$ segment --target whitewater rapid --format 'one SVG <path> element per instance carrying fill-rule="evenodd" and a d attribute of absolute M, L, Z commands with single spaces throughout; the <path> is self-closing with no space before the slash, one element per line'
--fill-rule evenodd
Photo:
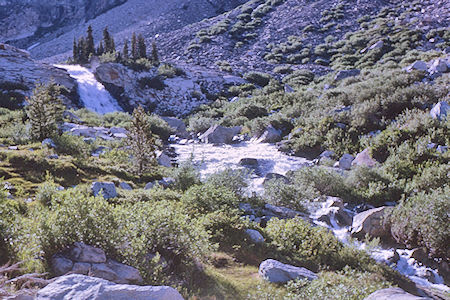
<path fill-rule="evenodd" d="M 294 171 L 313 163 L 304 158 L 289 156 L 279 151 L 274 144 L 247 142 L 231 145 L 218 145 L 197 143 L 192 141 L 183 145 L 177 144 L 173 145 L 178 156 L 178 161 L 182 162 L 190 160 L 199 170 L 202 178 L 228 168 L 237 169 L 244 168 L 240 164 L 241 159 L 246 158 L 253 158 L 258 160 L 258 172 L 254 173 L 251 179 L 249 194 L 253 192 L 260 194 L 264 191 L 263 185 L 264 177 L 269 173 L 277 173 L 283 175 L 290 171 Z M 388 263 L 388 259 L 396 250 L 400 257 L 396 264 L 390 266 L 419 285 L 440 290 L 444 292 L 450 292 L 450 288 L 444 284 L 443 278 L 432 268 L 422 265 L 415 260 L 411 255 L 412 250 L 375 247 L 375 249 L 368 249 L 365 243 L 356 241 L 350 238 L 350 227 L 339 226 L 332 213 L 330 219 L 331 225 L 318 221 L 316 216 L 320 216 L 323 211 L 316 211 L 311 214 L 310 217 L 316 225 L 329 228 L 340 241 L 351 246 L 366 250 L 373 258 L 379 262 Z M 318 210 L 326 210 L 325 204 Z M 354 215 L 354 212 L 347 210 L 349 214 Z"/>
<path fill-rule="evenodd" d="M 84 107 L 99 114 L 104 114 L 122 110 L 115 99 L 110 94 L 101 83 L 97 81 L 94 74 L 88 69 L 79 65 L 53 65 L 58 68 L 65 69 L 69 74 L 73 78 L 77 81 L 79 94 Z"/>

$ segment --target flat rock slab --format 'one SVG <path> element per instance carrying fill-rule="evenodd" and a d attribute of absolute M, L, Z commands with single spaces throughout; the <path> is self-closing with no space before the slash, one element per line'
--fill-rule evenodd
<path fill-rule="evenodd" d="M 60 277 L 39 291 L 36 296 L 35 300 L 67 300 L 71 299 L 84 300 L 150 300 L 184 300 L 178 291 L 171 287 L 165 286 L 141 286 L 120 284 L 116 284 L 103 279 L 76 274 L 73 274 Z"/>
<path fill-rule="evenodd" d="M 275 283 L 285 283 L 291 280 L 299 279 L 303 279 L 312 280 L 317 279 L 317 275 L 313 272 L 307 269 L 302 267 L 298 267 L 282 263 L 273 259 L 269 259 L 262 262 L 259 267 L 259 273 L 261 277 L 270 282 Z"/>

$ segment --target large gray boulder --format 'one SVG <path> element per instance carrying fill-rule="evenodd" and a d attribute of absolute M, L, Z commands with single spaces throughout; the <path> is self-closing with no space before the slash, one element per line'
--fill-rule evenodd
<path fill-rule="evenodd" d="M 80 242 L 76 242 L 70 250 L 69 254 L 69 258 L 77 262 L 101 263 L 107 262 L 106 261 L 106 255 L 104 251 L 102 249 L 91 246 Z"/>
<path fill-rule="evenodd" d="M 439 102 L 431 109 L 430 114 L 433 119 L 436 119 L 441 120 L 447 116 L 447 114 L 450 110 L 450 106 L 446 101 L 443 101 Z"/>
<path fill-rule="evenodd" d="M 117 197 L 117 193 L 116 188 L 113 182 L 93 182 L 91 186 L 92 194 L 93 192 L 94 196 L 98 196 L 101 191 L 103 196 L 106 199 L 114 198 Z"/>
<path fill-rule="evenodd" d="M 246 229 L 245 232 L 248 236 L 252 242 L 256 244 L 263 243 L 265 240 L 261 233 L 259 231 L 252 229 Z"/>
<path fill-rule="evenodd" d="M 270 282 L 275 283 L 285 283 L 291 280 L 300 279 L 314 280 L 318 278 L 315 273 L 307 269 L 302 267 L 298 267 L 282 263 L 273 259 L 269 259 L 262 262 L 259 267 L 259 275 L 264 279 Z"/>
<path fill-rule="evenodd" d="M 67 300 L 71 299 L 84 300 L 122 300 L 126 299 L 141 300 L 181 300 L 184 298 L 174 288 L 166 286 L 142 286 L 118 284 L 102 279 L 78 274 L 61 276 L 44 288 L 38 291 L 36 296 L 36 300 Z"/>
<path fill-rule="evenodd" d="M 363 238 L 367 234 L 373 237 L 390 237 L 390 228 L 388 228 L 388 224 L 384 224 L 384 218 L 386 210 L 386 206 L 382 206 L 384 207 L 375 208 L 362 212 L 354 216 L 352 225 L 351 234 L 356 237 Z"/>
<path fill-rule="evenodd" d="M 387 289 L 382 289 L 375 292 L 363 299 L 366 300 L 415 300 L 428 299 L 430 298 L 419 297 L 408 293 L 400 288 L 385 288 Z"/>
<path fill-rule="evenodd" d="M 231 128 L 224 127 L 216 124 L 211 127 L 204 133 L 199 137 L 200 140 L 205 143 L 222 144 L 230 144 L 232 141 L 234 136 L 238 134 L 241 130 L 241 126 L 238 126 Z"/>
<path fill-rule="evenodd" d="M 163 120 L 167 122 L 169 126 L 173 129 L 176 135 L 181 138 L 189 138 L 189 133 L 187 132 L 185 123 L 181 120 L 177 118 L 173 117 L 161 117 Z"/>
<path fill-rule="evenodd" d="M 269 125 L 263 133 L 257 140 L 258 143 L 275 143 L 281 141 L 282 137 L 282 133 L 281 131 L 276 129 L 271 125 Z"/>
<path fill-rule="evenodd" d="M 355 158 L 352 162 L 351 165 L 370 167 L 374 167 L 377 163 L 377 161 L 373 159 L 370 155 L 370 150 L 368 147 L 361 152 L 357 154 Z"/>
<path fill-rule="evenodd" d="M 337 166 L 341 169 L 346 170 L 350 170 L 351 168 L 352 163 L 354 159 L 355 158 L 351 155 L 346 153 L 342 156 L 337 164 Z"/>

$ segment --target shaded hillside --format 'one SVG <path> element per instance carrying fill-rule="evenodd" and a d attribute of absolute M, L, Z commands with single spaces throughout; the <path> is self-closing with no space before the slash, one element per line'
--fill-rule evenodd
<path fill-rule="evenodd" d="M 384 57 L 398 57 L 413 49 L 443 49 L 448 47 L 448 36 L 443 36 L 450 14 L 446 1 L 413 1 L 323 0 L 319 1 L 289 0 L 253 0 L 229 12 L 208 20 L 163 35 L 160 39 L 160 47 L 167 59 L 184 59 L 191 63 L 203 65 L 230 66 L 232 70 L 244 73 L 249 70 L 261 70 L 270 71 L 279 64 L 291 64 L 302 68 L 307 67 L 317 71 L 338 65 L 353 65 L 357 60 L 374 62 Z M 374 48 L 381 49 L 376 51 L 361 51 L 379 42 Z M 341 60 L 343 55 L 352 55 L 347 63 Z M 439 32 L 431 30 L 441 28 Z M 389 53 L 396 49 L 396 53 Z"/>

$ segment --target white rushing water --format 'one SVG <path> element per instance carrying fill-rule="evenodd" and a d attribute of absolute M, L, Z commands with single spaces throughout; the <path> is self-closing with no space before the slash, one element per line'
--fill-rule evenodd
<path fill-rule="evenodd" d="M 211 174 L 230 168 L 242 168 L 239 163 L 242 158 L 254 158 L 258 160 L 258 174 L 253 177 L 250 187 L 251 191 L 259 193 L 263 192 L 263 186 L 264 176 L 268 173 L 276 173 L 284 175 L 289 171 L 294 171 L 312 163 L 305 158 L 289 156 L 278 151 L 274 144 L 243 142 L 238 144 L 217 146 L 210 144 L 205 144 L 193 143 L 184 145 L 176 144 L 174 147 L 178 155 L 178 160 L 182 162 L 192 159 L 192 162 L 198 167 L 203 178 Z M 412 251 L 404 249 L 396 249 L 400 257 L 396 264 L 390 265 L 395 269 L 419 285 L 440 290 L 446 292 L 450 292 L 450 288 L 444 284 L 443 278 L 438 275 L 437 271 L 429 267 L 423 266 L 414 259 L 410 257 Z M 338 239 L 349 245 L 350 237 L 350 227 L 339 226 L 332 213 L 330 219 L 331 225 L 318 221 L 316 216 L 320 216 L 326 210 L 334 209 L 325 206 L 325 203 L 321 209 L 310 216 L 316 225 L 327 227 L 333 232 Z M 380 247 L 370 250 L 367 249 L 367 245 L 362 242 L 355 242 L 352 238 L 351 242 L 356 247 L 360 249 L 366 249 L 374 259 L 378 261 L 387 263 L 387 258 L 391 257 L 395 250 L 392 248 L 384 249 Z M 346 210 L 350 215 L 354 215 L 354 212 Z"/>
<path fill-rule="evenodd" d="M 121 107 L 119 106 L 117 102 L 110 94 L 100 82 L 98 82 L 93 73 L 88 69 L 79 65 L 54 65 L 55 67 L 64 69 L 68 71 L 69 75 L 77 81 L 80 98 L 84 106 L 88 109 L 97 113 L 102 114 L 118 111 L 122 111 Z"/>
<path fill-rule="evenodd" d="M 197 166 L 202 177 L 230 168 L 244 168 L 238 164 L 244 158 L 253 158 L 258 160 L 257 176 L 253 176 L 251 180 L 251 188 L 253 192 L 261 192 L 263 189 L 262 184 L 264 180 L 264 176 L 269 173 L 276 173 L 284 175 L 291 170 L 296 170 L 311 163 L 305 158 L 288 156 L 278 151 L 275 145 L 262 143 L 243 142 L 238 144 L 217 146 L 210 144 L 193 143 L 186 145 L 174 145 L 175 150 L 179 156 L 178 160 L 182 162 L 192 158 L 193 164 Z"/>

